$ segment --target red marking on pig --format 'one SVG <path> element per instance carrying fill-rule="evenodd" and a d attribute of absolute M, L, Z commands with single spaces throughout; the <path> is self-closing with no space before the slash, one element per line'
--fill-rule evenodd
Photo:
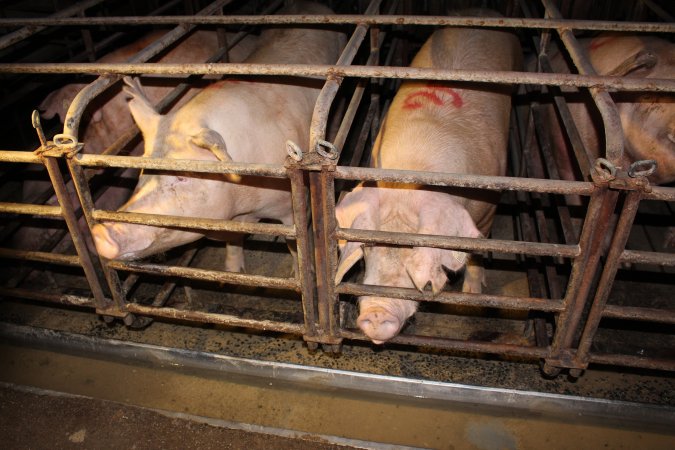
<path fill-rule="evenodd" d="M 594 39 L 589 46 L 589 51 L 593 51 L 599 48 L 612 40 L 612 38 L 610 37 L 605 37 L 607 38 L 602 38 Z"/>
<path fill-rule="evenodd" d="M 456 91 L 451 88 L 444 86 L 428 85 L 427 87 L 420 89 L 409 94 L 405 99 L 403 107 L 405 109 L 416 109 L 420 108 L 425 104 L 420 100 L 426 99 L 432 104 L 438 106 L 444 106 L 450 104 L 457 108 L 461 108 L 463 105 L 463 101 L 460 95 Z M 450 96 L 452 100 L 450 100 L 439 95 L 439 92 Z"/>

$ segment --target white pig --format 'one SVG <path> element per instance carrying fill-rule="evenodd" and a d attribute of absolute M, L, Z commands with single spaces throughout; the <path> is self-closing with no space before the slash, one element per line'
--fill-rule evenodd
<path fill-rule="evenodd" d="M 202 160 L 229 160 L 238 162 L 282 165 L 286 158 L 285 141 L 307 142 L 313 109 L 323 82 L 315 79 L 256 78 L 220 81 L 208 87 L 179 110 L 165 115 L 158 114 L 143 95 L 138 84 L 127 90 L 132 96 L 129 108 L 145 139 L 145 157 Z M 253 222 L 263 218 L 278 220 L 285 224 L 293 224 L 289 181 L 262 177 L 186 174 L 143 173 L 130 200 L 121 207 L 120 211 L 187 216 Z M 269 29 L 261 33 L 257 48 L 245 63 L 273 63 L 335 64 L 344 45 L 344 34 L 319 28 L 305 27 Z M 203 234 L 158 227 L 119 223 L 104 223 L 95 226 L 92 231 L 98 253 L 107 258 L 134 259 L 160 252 L 198 239 Z M 294 14 L 332 14 L 331 10 L 321 5 L 307 2 L 298 2 L 279 13 Z M 229 245 L 225 268 L 229 271 L 244 270 L 242 247 Z"/>
<path fill-rule="evenodd" d="M 620 163 L 625 171 L 633 161 L 652 159 L 657 161 L 658 169 L 649 179 L 658 184 L 675 182 L 675 97 L 669 93 L 613 92 L 612 97 L 618 108 L 625 137 L 624 157 Z M 642 78 L 672 79 L 675 75 L 675 43 L 653 36 L 607 35 L 595 38 L 579 40 L 587 52 L 591 63 L 598 74 Z M 603 127 L 598 113 L 589 96 L 567 96 L 568 104 L 581 138 L 592 158 L 605 157 Z M 574 179 L 573 167 L 569 161 L 570 149 L 551 106 L 546 110 L 556 152 L 556 159 L 562 166 L 562 178 Z M 551 63 L 556 71 L 570 72 L 558 52 L 551 52 Z"/>
<path fill-rule="evenodd" d="M 376 139 L 371 166 L 379 168 L 489 175 L 505 175 L 511 92 L 510 86 L 462 85 L 455 83 L 414 81 L 402 83 Z M 345 196 L 335 210 L 339 227 L 478 238 L 489 233 L 498 199 L 486 193 L 474 194 L 466 197 L 440 189 L 380 182 L 375 186 L 360 186 Z M 363 256 L 365 262 L 364 283 L 417 289 L 421 291 L 430 283 L 434 293 L 441 291 L 447 280 L 446 269 L 456 272 L 465 266 L 468 255 L 464 252 L 420 247 L 409 248 L 382 245 L 364 246 L 357 242 L 342 243 L 336 282 Z M 519 68 L 521 56 L 519 44 L 515 36 L 507 32 L 461 28 L 445 28 L 435 32 L 415 57 L 411 66 L 450 69 L 508 71 Z M 395 337 L 418 308 L 417 302 L 399 299 L 365 296 L 359 299 L 360 313 L 356 323 L 376 345 Z M 463 291 L 481 292 L 482 270 L 467 267 Z"/>

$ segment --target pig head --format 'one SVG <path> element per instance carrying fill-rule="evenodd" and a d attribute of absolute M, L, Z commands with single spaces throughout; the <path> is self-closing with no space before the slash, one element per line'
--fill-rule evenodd
<path fill-rule="evenodd" d="M 466 209 L 449 194 L 415 189 L 370 187 L 359 186 L 345 196 L 336 209 L 336 217 L 340 227 L 384 231 L 393 231 L 432 235 L 471 237 L 475 238 L 481 235 Z M 363 258 L 365 262 L 364 284 L 379 285 L 417 289 L 421 292 L 429 285 L 434 295 L 442 290 L 448 278 L 446 271 L 457 272 L 464 267 L 469 254 L 459 251 L 422 247 L 403 247 L 378 244 L 366 247 L 363 243 L 341 241 L 339 245 L 341 254 L 336 275 L 336 282 L 340 281 L 353 265 Z M 364 296 L 359 299 L 360 314 L 356 323 L 374 343 L 380 344 L 397 335 L 410 317 L 416 312 L 418 303 L 409 300 Z"/>

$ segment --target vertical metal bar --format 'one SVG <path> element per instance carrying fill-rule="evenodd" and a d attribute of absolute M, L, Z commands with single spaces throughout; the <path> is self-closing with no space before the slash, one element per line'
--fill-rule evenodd
<path fill-rule="evenodd" d="M 642 190 L 628 192 L 611 244 L 610 249 L 598 286 L 592 306 L 583 331 L 576 355 L 579 365 L 586 366 L 589 360 L 589 353 L 593 338 L 597 330 L 613 284 L 619 265 L 619 259 L 626 245 L 642 196 Z M 569 373 L 576 377 L 580 375 L 580 371 L 576 370 Z"/>
<path fill-rule="evenodd" d="M 110 303 L 105 297 L 103 290 L 84 240 L 81 236 L 75 211 L 59 168 L 58 163 L 55 157 L 45 156 L 43 161 L 53 185 L 57 198 L 62 209 L 64 219 L 66 223 L 81 264 L 95 300 L 97 307 L 102 310 L 108 309 Z"/>
<path fill-rule="evenodd" d="M 305 333 L 303 337 L 307 342 L 310 349 L 315 349 L 317 334 L 316 324 L 318 320 L 315 304 L 316 300 L 315 296 L 316 286 L 312 270 L 314 263 L 311 252 L 308 210 L 307 198 L 308 194 L 304 178 L 304 171 L 299 168 L 289 165 L 287 171 L 291 184 L 291 188 L 296 235 L 297 260 L 295 270 L 295 276 L 299 279 L 301 288 L 301 296 L 305 328 Z"/>
<path fill-rule="evenodd" d="M 559 316 L 551 350 L 551 357 L 547 359 L 544 365 L 544 372 L 549 375 L 556 375 L 561 367 L 569 367 L 573 365 L 572 356 L 572 348 L 575 336 L 579 329 L 584 307 L 589 297 L 592 282 L 597 272 L 604 239 L 609 227 L 609 220 L 614 210 L 618 196 L 618 192 L 609 190 L 608 186 L 596 186 L 596 190 L 591 197 L 580 240 L 581 255 L 574 262 L 564 301 L 565 309 Z"/>
<path fill-rule="evenodd" d="M 86 176 L 83 169 L 79 166 L 74 158 L 65 158 L 81 204 L 84 217 L 90 231 L 96 223 L 92 216 L 94 205 L 89 188 L 86 181 Z M 124 316 L 125 309 L 125 295 L 121 283 L 117 274 L 114 270 L 109 268 L 105 259 L 99 256 L 99 260 L 103 271 L 104 276 L 107 281 L 115 307 L 117 308 L 118 315 Z M 125 317 L 125 323 L 129 324 L 127 317 Z"/>

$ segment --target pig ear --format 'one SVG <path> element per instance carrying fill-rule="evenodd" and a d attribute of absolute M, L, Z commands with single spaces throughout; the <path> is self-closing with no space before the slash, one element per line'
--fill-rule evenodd
<path fill-rule="evenodd" d="M 80 90 L 84 88 L 85 84 L 71 84 L 63 86 L 59 89 L 52 92 L 40 103 L 39 108 L 42 113 L 42 118 L 50 119 L 58 115 L 62 123 L 65 120 L 66 114 L 69 107 L 73 100 Z"/>
<path fill-rule="evenodd" d="M 348 193 L 336 207 L 336 216 L 338 224 L 341 228 L 350 228 L 374 230 L 378 229 L 379 220 L 375 213 L 379 208 L 379 200 L 377 188 L 366 188 L 359 186 L 349 193 Z M 339 241 L 340 257 L 336 273 L 335 282 L 339 283 L 352 266 L 362 258 L 364 254 L 363 249 L 363 244 L 359 242 L 355 242 Z"/>
<path fill-rule="evenodd" d="M 124 92 L 130 95 L 129 106 L 130 111 L 136 123 L 143 134 L 147 136 L 159 121 L 160 116 L 144 93 L 138 78 L 132 78 L 127 76 L 123 78 L 124 82 L 127 86 L 124 87 Z"/>
<path fill-rule="evenodd" d="M 195 135 L 191 136 L 190 141 L 197 146 L 208 150 L 214 154 L 219 161 L 226 162 L 232 162 L 232 159 L 227 150 L 224 140 L 220 134 L 214 130 L 207 128 L 203 128 Z M 226 176 L 229 181 L 237 183 L 237 182 L 241 181 L 241 176 L 234 174 L 227 174 Z"/>
<path fill-rule="evenodd" d="M 658 64 L 658 56 L 653 52 L 646 50 L 642 50 L 637 53 L 628 57 L 615 67 L 609 71 L 606 75 L 615 76 L 625 76 L 628 74 L 637 70 L 644 69 L 650 71 Z"/>
<path fill-rule="evenodd" d="M 446 194 L 438 193 L 432 205 L 419 210 L 419 221 L 418 234 L 455 236 L 477 238 L 482 236 L 465 208 Z M 447 280 L 443 267 L 455 272 L 460 270 L 465 265 L 469 254 L 460 251 L 421 247 L 415 247 L 405 267 L 416 288 L 422 291 L 428 282 L 431 282 L 433 293 L 439 293 Z"/>

